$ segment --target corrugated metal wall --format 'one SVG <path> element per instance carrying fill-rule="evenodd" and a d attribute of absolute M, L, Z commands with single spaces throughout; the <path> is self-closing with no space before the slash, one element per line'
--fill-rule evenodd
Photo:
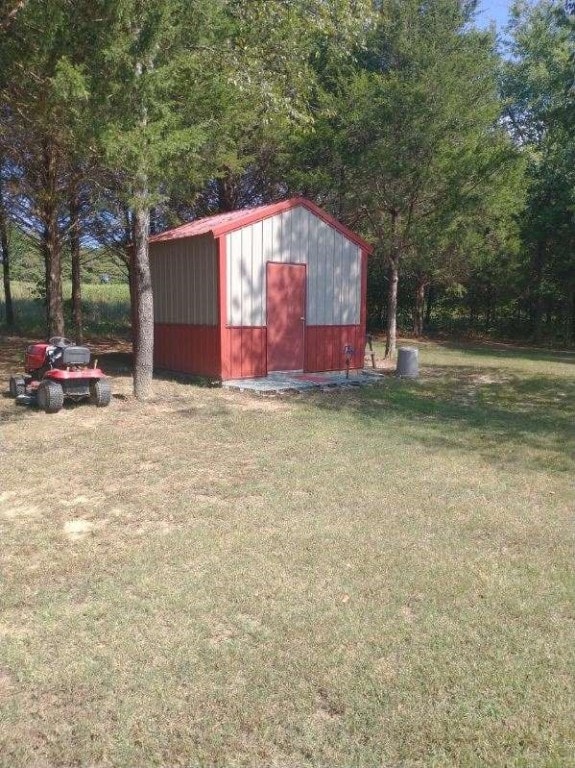
<path fill-rule="evenodd" d="M 327 326 L 356 325 L 360 323 L 361 301 L 361 250 L 356 244 L 346 239 L 343 235 L 303 207 L 299 206 L 226 235 L 227 267 L 227 323 L 233 327 L 266 326 L 266 262 L 307 263 L 307 301 L 306 324 Z"/>
<path fill-rule="evenodd" d="M 180 324 L 160 324 L 156 323 L 154 327 L 154 365 L 158 368 L 205 376 L 219 377 L 221 373 L 220 340 L 220 330 L 218 326 Z"/>
<path fill-rule="evenodd" d="M 150 260 L 154 298 L 154 323 L 205 325 L 218 325 L 217 248 L 215 239 L 210 235 L 150 244 Z"/>

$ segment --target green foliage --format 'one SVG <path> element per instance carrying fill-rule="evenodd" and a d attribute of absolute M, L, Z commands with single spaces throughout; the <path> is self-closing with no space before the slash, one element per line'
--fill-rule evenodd
<path fill-rule="evenodd" d="M 184 55 L 188 48 L 209 46 L 210 41 L 204 39 L 205 31 L 201 23 L 205 18 L 208 3 L 187 4 L 187 15 L 183 3 L 171 2 L 145 3 L 128 1 L 118 3 L 102 2 L 103 18 L 98 30 L 100 43 L 95 64 L 91 71 L 91 88 L 95 115 L 99 125 L 99 135 L 106 159 L 112 169 L 121 170 L 128 197 L 135 203 L 134 193 L 139 194 L 138 205 L 151 205 L 159 200 L 157 189 L 172 165 L 198 155 L 199 149 L 205 144 L 210 115 L 193 97 L 202 87 L 202 54 L 192 53 Z M 139 191 L 143 177 L 153 191 L 143 200 Z M 190 15 L 193 11 L 199 12 L 194 24 Z M 187 92 L 190 98 L 182 99 L 182 94 Z"/>
<path fill-rule="evenodd" d="M 323 88 L 318 98 L 319 115 L 313 132 L 295 140 L 301 165 L 291 176 L 295 187 L 312 193 L 352 225 L 358 226 L 378 245 L 370 268 L 371 296 L 381 293 L 376 314 L 383 314 L 387 264 L 418 280 L 446 285 L 466 279 L 474 262 L 483 259 L 487 250 L 496 259 L 513 238 L 513 217 L 522 204 L 522 164 L 501 121 L 501 104 L 497 90 L 498 62 L 493 35 L 469 26 L 474 5 L 448 0 L 422 5 L 414 0 L 383 3 L 367 28 L 364 41 L 342 66 L 341 58 L 325 53 L 317 63 Z"/>
<path fill-rule="evenodd" d="M 510 28 L 512 57 L 505 67 L 503 84 L 509 123 L 516 141 L 527 159 L 527 203 L 521 222 L 523 267 L 519 286 L 526 295 L 531 329 L 536 336 L 542 336 L 543 313 L 563 327 L 564 338 L 575 339 L 575 125 L 575 101 L 573 59 L 575 52 L 575 23 L 563 11 L 563 3 L 555 1 L 539 2 L 531 6 L 515 2 Z"/>
<path fill-rule="evenodd" d="M 9 228 L 10 262 L 12 280 L 40 285 L 44 277 L 44 265 L 38 241 L 24 234 L 15 225 Z M 100 248 L 83 248 L 81 255 L 83 280 L 87 283 L 99 283 L 101 274 L 107 274 L 113 282 L 127 282 L 125 265 L 121 264 L 116 256 L 111 251 Z M 71 280 L 71 264 L 67 261 L 63 269 L 63 275 L 66 280 Z"/>
<path fill-rule="evenodd" d="M 31 279 L 45 290 L 44 269 L 59 248 L 63 256 L 62 275 L 69 276 L 70 199 L 78 204 L 84 276 L 89 281 L 104 272 L 123 278 L 136 214 L 150 215 L 155 231 L 191 217 L 299 194 L 311 197 L 377 245 L 369 276 L 370 319 L 380 325 L 387 317 L 388 266 L 401 270 L 398 311 L 402 325 L 427 302 L 428 314 L 493 330 L 504 317 L 526 333 L 561 328 L 564 339 L 575 338 L 575 178 L 574 25 L 559 0 L 514 4 L 509 32 L 511 56 L 502 60 L 493 34 L 473 27 L 476 2 L 400 0 L 188 0 L 79 0 L 71 6 L 69 0 L 29 0 L 12 16 L 0 13 L 3 39 L 0 51 L 0 149 L 7 214 L 19 232 L 28 232 L 43 254 L 15 246 L 12 264 L 14 277 Z"/>

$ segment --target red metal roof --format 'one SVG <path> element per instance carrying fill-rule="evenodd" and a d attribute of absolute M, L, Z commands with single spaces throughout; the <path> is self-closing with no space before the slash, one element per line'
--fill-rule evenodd
<path fill-rule="evenodd" d="M 345 237 L 354 242 L 369 253 L 373 252 L 373 247 L 318 206 L 305 198 L 298 197 L 281 202 L 219 214 L 192 222 L 150 237 L 150 243 L 162 242 L 177 239 L 187 238 L 209 233 L 216 237 L 298 206 L 303 206 L 341 233 Z"/>

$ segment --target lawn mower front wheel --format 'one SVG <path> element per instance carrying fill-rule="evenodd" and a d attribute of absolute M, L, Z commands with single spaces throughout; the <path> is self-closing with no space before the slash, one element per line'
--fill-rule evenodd
<path fill-rule="evenodd" d="M 110 404 L 111 398 L 111 389 L 110 382 L 106 379 L 100 379 L 90 383 L 90 402 L 98 407 L 104 407 Z"/>
<path fill-rule="evenodd" d="M 64 401 L 64 392 L 60 383 L 54 381 L 46 380 L 40 383 L 37 389 L 37 402 L 39 407 L 47 413 L 56 413 L 63 407 Z"/>
<path fill-rule="evenodd" d="M 11 376 L 9 383 L 9 389 L 11 397 L 16 398 L 20 395 L 25 394 L 26 390 L 26 386 L 24 378 L 20 376 Z"/>

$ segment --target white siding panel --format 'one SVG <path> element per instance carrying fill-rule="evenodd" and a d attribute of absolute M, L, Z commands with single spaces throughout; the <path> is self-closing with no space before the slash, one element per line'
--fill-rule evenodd
<path fill-rule="evenodd" d="M 319 231 L 314 222 L 310 220 L 310 216 L 307 210 L 305 210 L 308 229 L 307 244 L 308 248 L 307 265 L 307 295 L 306 318 L 306 324 L 315 324 L 316 310 L 320 296 L 320 285 L 319 272 L 317 268 L 317 260 L 314 255 L 317 253 L 319 237 Z"/>
<path fill-rule="evenodd" d="M 291 209 L 285 212 L 286 218 L 286 257 L 285 259 L 286 263 L 298 263 L 298 258 L 297 254 L 298 250 L 297 215 L 297 209 Z"/>
<path fill-rule="evenodd" d="M 339 266 L 341 283 L 340 293 L 341 299 L 339 309 L 340 324 L 345 325 L 349 323 L 350 311 L 351 287 L 351 270 L 346 268 L 346 264 L 349 258 L 346 246 L 346 241 L 340 242 L 340 248 L 339 252 L 340 262 Z"/>
<path fill-rule="evenodd" d="M 293 263 L 306 263 L 309 250 L 309 219 L 307 215 L 308 211 L 301 206 L 290 211 L 292 215 L 291 222 L 290 253 L 290 261 Z"/>
<path fill-rule="evenodd" d="M 295 223 L 295 209 L 286 210 L 282 215 L 284 218 L 283 232 L 284 242 L 284 256 L 283 261 L 289 263 L 294 261 L 294 254 L 296 249 L 295 244 Z"/>
<path fill-rule="evenodd" d="M 228 277 L 228 323 L 233 326 L 239 326 L 244 324 L 242 302 L 242 275 L 244 264 L 243 265 L 242 242 L 242 231 L 240 230 L 228 234 L 228 267 L 227 271 Z"/>
<path fill-rule="evenodd" d="M 343 276 L 343 242 L 341 237 L 335 235 L 334 242 L 334 296 L 335 300 L 332 303 L 334 314 L 333 319 L 335 324 L 339 325 L 343 324 L 343 316 L 345 309 L 345 299 L 344 292 L 347 281 L 347 275 Z"/>
<path fill-rule="evenodd" d="M 307 267 L 307 306 L 306 319 L 308 325 L 358 325 L 360 320 L 361 276 L 361 249 L 335 229 L 303 207 L 298 207 L 257 222 L 227 235 L 227 271 L 228 283 L 227 298 L 228 324 L 236 326 L 260 326 L 266 323 L 266 263 L 270 261 L 288 263 L 305 263 Z"/>
<path fill-rule="evenodd" d="M 314 223 L 317 233 L 317 246 L 315 251 L 308 254 L 309 267 L 317 272 L 318 293 L 315 305 L 309 307 L 310 313 L 308 324 L 317 325 L 334 325 L 333 314 L 334 297 L 333 288 L 334 254 L 334 243 L 335 231 L 323 221 L 318 219 Z"/>
<path fill-rule="evenodd" d="M 274 218 L 272 217 L 266 219 L 261 222 L 262 229 L 263 257 L 264 263 L 274 260 Z"/>
<path fill-rule="evenodd" d="M 278 218 L 280 219 L 278 246 L 279 260 L 285 263 L 290 261 L 291 237 L 291 211 L 288 210 L 280 214 Z"/>
<path fill-rule="evenodd" d="M 360 247 L 350 242 L 349 244 L 349 248 L 353 255 L 352 260 L 352 274 L 354 278 L 352 295 L 353 299 L 352 305 L 353 309 L 353 316 L 359 318 L 361 314 L 362 298 L 362 253 Z"/>
<path fill-rule="evenodd" d="M 150 261 L 154 299 L 154 320 L 158 323 L 171 323 L 216 325 L 218 321 L 217 280 L 217 249 L 214 239 L 209 236 L 150 244 Z"/>
<path fill-rule="evenodd" d="M 253 315 L 253 300 L 254 288 L 252 280 L 253 268 L 253 233 L 254 227 L 246 227 L 240 230 L 241 238 L 241 249 L 242 257 L 240 260 L 241 268 L 240 270 L 242 305 L 241 325 L 245 324 L 246 319 L 249 325 L 252 325 Z"/>
<path fill-rule="evenodd" d="M 275 261 L 282 261 L 282 254 L 283 250 L 282 245 L 282 214 L 272 217 L 272 252 L 270 255 L 270 260 Z"/>
<path fill-rule="evenodd" d="M 252 308 L 250 325 L 257 326 L 263 326 L 265 322 L 264 315 L 264 308 L 263 299 L 265 295 L 265 274 L 264 247 L 264 230 L 263 226 L 264 222 L 260 221 L 252 226 L 252 258 L 251 283 L 253 288 L 252 299 Z"/>

